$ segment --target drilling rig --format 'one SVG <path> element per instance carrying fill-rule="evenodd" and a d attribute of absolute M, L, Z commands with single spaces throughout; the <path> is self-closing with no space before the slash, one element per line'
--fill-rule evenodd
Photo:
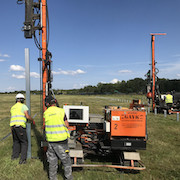
<path fill-rule="evenodd" d="M 68 141 L 70 148 L 70 155 L 72 159 L 73 167 L 108 167 L 124 169 L 139 170 L 144 170 L 145 167 L 140 160 L 140 155 L 136 150 L 146 149 L 147 133 L 146 118 L 146 114 L 145 110 L 124 109 L 119 106 L 115 107 L 107 106 L 104 109 L 104 117 L 94 117 L 89 115 L 89 106 L 71 106 L 65 105 L 64 108 L 70 126 L 69 130 L 71 135 Z M 42 64 L 42 107 L 43 113 L 46 109 L 46 97 L 53 95 L 52 86 L 52 75 L 51 71 L 52 57 L 52 53 L 48 49 L 48 39 L 47 35 L 48 25 L 48 13 L 46 0 L 39 0 L 35 3 L 34 0 L 25 0 L 25 20 L 23 29 L 25 38 L 34 38 L 35 43 L 42 55 L 38 59 Z M 118 163 L 115 165 L 100 165 L 84 164 L 84 156 L 89 153 L 94 153 L 103 156 L 111 154 L 117 154 Z M 35 32 L 39 32 L 42 43 L 39 42 Z M 18 4 L 22 4 L 22 0 L 18 0 Z M 43 120 L 43 128 L 45 125 L 44 118 Z"/>
<path fill-rule="evenodd" d="M 145 76 L 146 76 L 147 80 L 147 92 L 148 104 L 150 105 L 152 101 L 152 109 L 153 111 L 157 110 L 157 112 L 162 113 L 166 110 L 168 114 L 180 112 L 180 94 L 175 92 L 172 93 L 174 102 L 173 102 L 171 107 L 170 110 L 165 102 L 164 96 L 165 98 L 166 96 L 167 95 L 162 96 L 160 93 L 157 75 L 159 71 L 156 67 L 155 54 L 155 36 L 160 35 L 166 35 L 166 33 L 151 33 L 151 51 L 152 55 L 151 70 L 149 70 Z"/>
<path fill-rule="evenodd" d="M 156 66 L 155 55 L 155 36 L 160 35 L 166 35 L 166 33 L 151 33 L 151 51 L 152 59 L 151 66 L 151 70 L 149 70 L 145 76 L 147 77 L 147 94 L 148 102 L 149 106 L 152 100 L 152 109 L 153 111 L 160 106 L 162 106 L 162 103 L 160 95 L 159 86 L 157 80 L 158 79 L 157 75 L 159 71 L 155 66 Z"/>

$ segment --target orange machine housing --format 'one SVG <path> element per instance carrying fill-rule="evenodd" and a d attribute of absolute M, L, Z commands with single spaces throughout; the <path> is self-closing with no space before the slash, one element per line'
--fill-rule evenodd
<path fill-rule="evenodd" d="M 112 109 L 111 112 L 111 136 L 117 136 L 136 137 L 145 137 L 146 135 L 146 112 L 144 111 L 139 111 L 127 109 L 121 109 L 123 110 L 117 109 Z"/>

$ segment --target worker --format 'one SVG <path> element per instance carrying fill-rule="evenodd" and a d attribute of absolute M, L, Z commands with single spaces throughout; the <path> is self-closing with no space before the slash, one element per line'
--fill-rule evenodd
<path fill-rule="evenodd" d="M 171 109 L 173 102 L 173 96 L 168 92 L 166 96 L 165 97 L 165 101 L 167 105 L 168 110 Z"/>
<path fill-rule="evenodd" d="M 68 122 L 65 113 L 64 109 L 60 108 L 56 106 L 56 100 L 52 96 L 48 96 L 45 101 L 46 101 L 46 105 L 48 108 L 44 113 L 45 123 L 45 127 L 46 139 L 48 143 L 47 157 L 49 164 L 49 176 L 50 180 L 55 180 L 57 179 L 58 159 L 60 159 L 64 168 L 64 173 L 65 179 L 69 180 L 73 180 L 72 174 L 71 159 L 70 159 L 68 143 L 68 139 L 70 136 L 68 130 L 69 123 Z"/>
<path fill-rule="evenodd" d="M 12 106 L 10 111 L 11 115 L 10 125 L 13 139 L 13 148 L 12 155 L 11 159 L 13 160 L 18 159 L 20 154 L 21 154 L 19 164 L 24 164 L 26 163 L 28 144 L 28 142 L 26 130 L 26 125 L 27 119 L 32 121 L 35 126 L 35 122 L 33 119 L 28 113 L 28 107 L 24 104 L 25 98 L 23 94 L 19 93 L 16 96 L 16 104 Z"/>

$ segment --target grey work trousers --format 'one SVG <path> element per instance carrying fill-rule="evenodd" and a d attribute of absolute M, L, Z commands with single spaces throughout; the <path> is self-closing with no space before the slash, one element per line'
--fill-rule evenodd
<path fill-rule="evenodd" d="M 67 143 L 63 144 L 59 143 L 48 143 L 47 157 L 49 164 L 49 179 L 52 180 L 57 180 L 57 175 L 58 163 L 58 159 L 60 159 L 64 167 L 64 176 L 66 180 L 71 180 L 73 179 L 72 174 L 71 160 L 69 154 L 69 150 L 68 145 Z"/>

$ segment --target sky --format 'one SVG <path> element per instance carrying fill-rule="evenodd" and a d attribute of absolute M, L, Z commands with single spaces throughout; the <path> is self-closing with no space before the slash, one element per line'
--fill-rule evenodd
<path fill-rule="evenodd" d="M 48 6 L 50 28 L 49 29 L 49 44 L 48 48 L 52 55 L 52 59 L 53 81 L 52 85 L 54 89 L 66 89 L 83 88 L 84 86 L 91 85 L 95 86 L 99 83 L 115 83 L 123 80 L 127 81 L 138 77 L 145 79 L 145 75 L 151 67 L 151 37 L 150 33 L 157 33 L 162 32 L 168 35 L 155 37 L 155 54 L 156 66 L 159 70 L 157 77 L 171 79 L 180 79 L 180 0 L 47 0 Z M 25 6 L 16 4 L 16 0 L 1 1 L 0 12 L 0 23 L 1 21 L 0 36 L 0 92 L 25 90 L 25 48 L 29 48 L 30 54 L 31 90 L 40 90 L 40 65 L 38 61 L 39 51 L 36 46 L 33 39 L 25 39 L 22 29 L 25 18 Z"/>

